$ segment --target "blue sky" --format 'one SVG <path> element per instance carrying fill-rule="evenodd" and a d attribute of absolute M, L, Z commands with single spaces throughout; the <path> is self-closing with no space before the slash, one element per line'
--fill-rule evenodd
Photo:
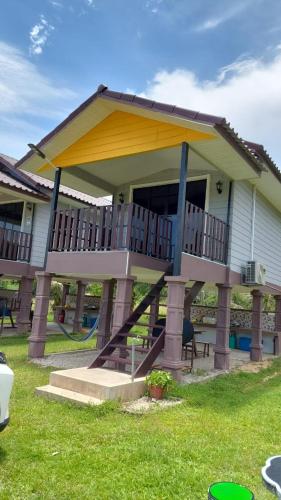
<path fill-rule="evenodd" d="M 36 142 L 93 92 L 100 82 L 115 90 L 128 91 L 194 109 L 226 116 L 243 137 L 264 143 L 276 161 L 281 162 L 279 139 L 281 112 L 281 4 L 279 0 L 149 0 L 0 0 L 1 10 L 0 54 L 0 151 L 18 157 L 26 151 L 26 142 Z"/>

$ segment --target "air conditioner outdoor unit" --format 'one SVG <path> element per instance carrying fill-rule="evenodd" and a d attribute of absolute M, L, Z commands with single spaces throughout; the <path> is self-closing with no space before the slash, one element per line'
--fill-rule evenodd
<path fill-rule="evenodd" d="M 261 264 L 256 261 L 248 261 L 245 266 L 242 267 L 242 284 L 250 286 L 257 285 L 261 286 L 266 284 L 266 268 Z"/>

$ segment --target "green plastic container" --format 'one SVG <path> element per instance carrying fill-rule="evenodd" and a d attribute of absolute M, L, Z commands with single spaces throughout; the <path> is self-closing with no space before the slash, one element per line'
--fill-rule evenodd
<path fill-rule="evenodd" d="M 234 349 L 236 348 L 236 334 L 231 334 L 229 337 L 229 348 Z"/>
<path fill-rule="evenodd" d="M 239 484 L 231 482 L 218 482 L 212 484 L 209 489 L 208 496 L 208 500 L 254 500 L 254 496 L 252 492 L 247 488 Z"/>

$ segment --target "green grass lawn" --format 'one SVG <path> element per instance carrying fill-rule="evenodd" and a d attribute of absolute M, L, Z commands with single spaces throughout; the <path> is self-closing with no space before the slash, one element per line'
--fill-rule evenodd
<path fill-rule="evenodd" d="M 134 416 L 123 413 L 117 403 L 109 403 L 93 408 L 80 408 L 65 403 L 49 402 L 34 395 L 35 386 L 47 384 L 50 370 L 26 362 L 26 340 L 17 338 L 1 339 L 1 348 L 7 355 L 16 376 L 12 399 L 10 425 L 0 436 L 0 500 L 21 499 L 171 499 L 206 500 L 209 483 L 220 480 L 238 481 L 252 488 L 258 500 L 272 499 L 262 484 L 259 472 L 267 457 L 281 452 L 280 438 L 281 416 L 281 359 L 276 359 L 271 367 L 256 374 L 243 373 L 220 377 L 208 383 L 174 388 L 173 393 L 184 398 L 184 403 L 176 407 L 143 416 Z M 51 336 L 48 340 L 48 352 L 66 351 L 78 345 L 57 336 Z"/>

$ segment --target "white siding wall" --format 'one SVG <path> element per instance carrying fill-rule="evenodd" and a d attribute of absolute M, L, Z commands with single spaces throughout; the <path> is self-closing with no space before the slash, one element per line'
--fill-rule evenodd
<path fill-rule="evenodd" d="M 267 273 L 267 281 L 276 284 L 281 285 L 281 213 L 276 210 L 261 194 L 257 193 L 256 204 L 255 234 L 254 243 L 254 259 L 258 261 L 266 267 Z"/>
<path fill-rule="evenodd" d="M 233 182 L 232 201 L 230 223 L 230 238 L 229 261 L 231 269 L 238 272 L 241 272 L 241 267 L 245 262 L 251 258 L 251 235 L 252 221 L 251 223 L 252 215 L 252 188 L 250 184 L 244 181 L 240 181 L 238 182 Z"/>
<path fill-rule="evenodd" d="M 270 283 L 281 285 L 281 213 L 276 210 L 258 191 L 256 197 L 256 209 L 253 258 L 265 266 L 267 271 L 267 281 Z M 241 272 L 241 267 L 247 260 L 251 259 L 251 243 L 252 221 L 252 186 L 245 181 L 233 182 L 233 199 L 231 214 L 230 256 L 230 266 L 233 271 Z"/>
<path fill-rule="evenodd" d="M 45 251 L 47 241 L 47 237 L 49 218 L 50 208 L 49 204 L 36 204 L 35 206 L 33 220 L 33 235 L 32 244 L 31 257 L 30 264 L 36 266 L 43 266 L 44 261 Z"/>
<path fill-rule="evenodd" d="M 212 174 L 210 177 L 209 203 L 208 212 L 216 217 L 225 221 L 227 220 L 228 197 L 229 195 L 229 179 L 223 175 L 218 173 L 219 174 Z M 219 181 L 223 182 L 222 188 L 222 192 L 220 195 L 217 191 L 216 183 Z"/>
<path fill-rule="evenodd" d="M 31 257 L 30 264 L 36 266 L 43 266 L 44 262 L 46 243 L 47 245 L 47 239 L 49 219 L 50 209 L 50 204 L 36 204 L 34 208 L 33 223 L 33 229 L 32 231 L 33 235 L 32 244 Z M 64 204 L 60 202 L 58 206 L 61 208 L 71 208 L 71 204 Z"/>

